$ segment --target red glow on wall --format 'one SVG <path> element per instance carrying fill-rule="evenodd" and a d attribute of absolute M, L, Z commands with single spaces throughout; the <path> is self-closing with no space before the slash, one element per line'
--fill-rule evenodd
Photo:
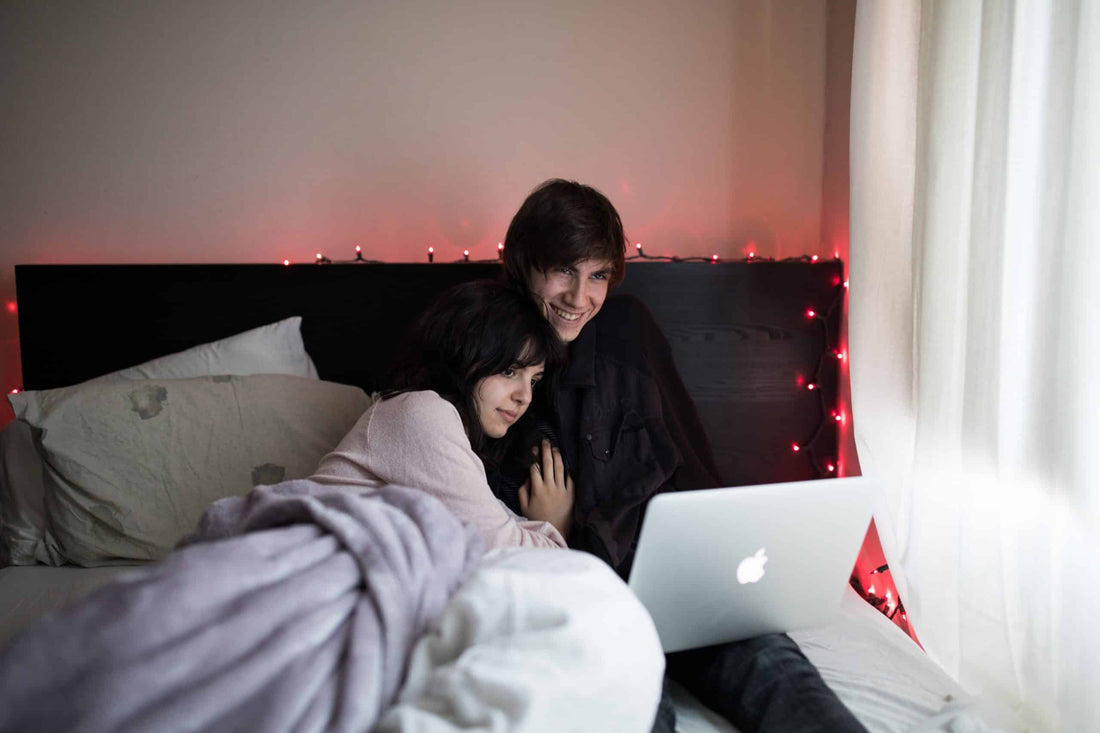
<path fill-rule="evenodd" d="M 17 304 L 15 300 L 11 301 L 7 301 L 6 305 L 6 309 L 8 313 L 15 314 L 17 313 Z"/>
<path fill-rule="evenodd" d="M 875 523 L 872 518 L 852 574 L 852 587 L 873 606 L 890 618 L 892 622 L 908 634 L 919 647 L 920 643 L 911 625 L 903 605 L 905 600 L 900 598 L 885 559 Z"/>

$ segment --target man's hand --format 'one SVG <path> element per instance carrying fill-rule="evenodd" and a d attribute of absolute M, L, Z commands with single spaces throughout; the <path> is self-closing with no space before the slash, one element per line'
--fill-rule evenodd
<path fill-rule="evenodd" d="M 549 440 L 542 440 L 541 459 L 534 462 L 530 468 L 530 480 L 519 489 L 520 508 L 523 514 L 530 519 L 549 522 L 561 533 L 564 538 L 568 538 L 571 522 L 574 499 L 574 481 L 566 475 L 560 450 L 556 447 L 552 448 Z"/>

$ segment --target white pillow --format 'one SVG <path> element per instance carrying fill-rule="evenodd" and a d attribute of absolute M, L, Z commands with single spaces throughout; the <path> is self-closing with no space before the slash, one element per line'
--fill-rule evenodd
<path fill-rule="evenodd" d="M 448 603 L 434 629 L 420 638 L 410 655 L 405 680 L 398 699 L 373 729 L 379 733 L 433 733 L 502 730 L 518 733 L 549 731 L 607 731 L 648 733 L 652 727 L 661 692 L 665 660 L 653 621 L 638 599 L 608 565 L 592 555 L 573 550 L 524 548 L 492 551 Z"/>
<path fill-rule="evenodd" d="M 304 346 L 300 331 L 301 316 L 286 319 L 98 377 L 86 383 L 124 379 L 166 379 L 212 375 L 285 374 L 317 379 L 316 369 Z M 48 531 L 44 517 L 44 466 L 35 445 L 35 431 L 17 421 L 0 430 L 0 565 L 28 565 L 51 562 L 46 548 Z M 23 392 L 24 399 L 33 392 Z"/>
<path fill-rule="evenodd" d="M 165 356 L 97 378 L 157 379 L 184 378 L 211 375 L 283 374 L 317 379 L 318 375 L 314 364 L 305 350 L 300 331 L 301 316 L 294 317 L 256 328 L 216 341 Z"/>
<path fill-rule="evenodd" d="M 286 375 L 200 376 L 192 379 L 95 381 L 72 387 L 17 395 L 12 400 L 17 417 L 40 432 L 39 448 L 46 464 L 44 504 L 49 531 L 44 544 L 49 564 L 72 563 L 88 567 L 123 562 L 155 560 L 170 551 L 181 537 L 192 530 L 205 508 L 215 499 L 246 493 L 255 485 L 311 476 L 322 457 L 336 446 L 370 404 L 370 398 L 357 387 Z"/>

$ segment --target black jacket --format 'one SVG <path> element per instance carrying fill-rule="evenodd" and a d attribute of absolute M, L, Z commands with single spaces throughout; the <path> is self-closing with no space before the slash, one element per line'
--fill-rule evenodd
<path fill-rule="evenodd" d="M 694 405 L 676 369 L 669 344 L 647 308 L 631 295 L 609 297 L 601 310 L 571 345 L 569 364 L 561 381 L 558 396 L 559 435 L 565 460 L 578 487 L 570 545 L 602 557 L 624 578 L 628 576 L 646 504 L 651 497 L 662 491 L 711 488 L 721 485 L 711 449 Z"/>

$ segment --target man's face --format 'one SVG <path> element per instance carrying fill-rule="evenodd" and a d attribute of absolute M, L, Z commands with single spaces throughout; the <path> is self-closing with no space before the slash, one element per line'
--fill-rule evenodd
<path fill-rule="evenodd" d="M 532 269 L 529 278 L 529 288 L 543 305 L 545 315 L 563 342 L 568 343 L 577 338 L 585 324 L 598 313 L 607 296 L 612 266 L 609 262 L 586 259 L 569 266 L 551 267 L 545 273 Z"/>

